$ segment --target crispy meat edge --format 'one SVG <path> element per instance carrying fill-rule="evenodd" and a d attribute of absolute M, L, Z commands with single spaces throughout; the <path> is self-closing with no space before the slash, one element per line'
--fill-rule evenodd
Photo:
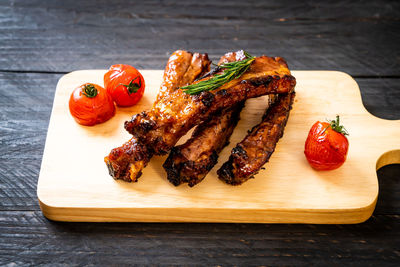
<path fill-rule="evenodd" d="M 245 104 L 242 102 L 233 107 L 233 108 L 215 116 L 210 120 L 198 126 L 193 133 L 191 138 L 187 140 L 184 144 L 174 147 L 171 151 L 163 166 L 167 174 L 167 179 L 176 186 L 186 182 L 191 187 L 201 182 L 218 161 L 218 155 L 225 146 L 229 144 L 229 140 L 240 118 L 240 113 Z M 199 149 L 198 154 L 202 157 L 193 161 L 188 159 L 183 155 L 194 149 Z M 211 143 L 202 144 L 198 147 L 197 139 L 211 139 Z"/>
<path fill-rule="evenodd" d="M 228 184 L 235 185 L 239 185 L 252 178 L 269 159 L 273 153 L 279 140 L 283 135 L 284 129 L 288 120 L 295 96 L 295 92 L 284 95 L 280 95 L 278 100 L 266 111 L 260 124 L 254 126 L 249 134 L 239 143 L 233 148 L 228 161 L 223 164 L 217 172 L 219 179 Z M 251 149 L 263 149 L 264 151 L 260 158 L 255 158 L 251 157 L 246 153 Z M 260 140 L 259 136 L 264 133 L 267 133 L 267 137 L 262 139 L 264 142 L 249 142 L 249 139 L 256 140 Z"/>

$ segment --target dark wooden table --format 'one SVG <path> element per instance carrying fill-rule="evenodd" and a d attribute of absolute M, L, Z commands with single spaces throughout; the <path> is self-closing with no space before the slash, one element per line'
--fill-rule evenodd
<path fill-rule="evenodd" d="M 143 69 L 163 69 L 169 55 L 176 49 L 206 52 L 215 60 L 227 51 L 245 49 L 255 55 L 265 54 L 285 57 L 293 70 L 337 70 L 347 72 L 355 78 L 360 85 L 364 106 L 373 114 L 384 119 L 400 119 L 400 5 L 398 1 L 332 1 L 321 3 L 317 1 L 264 1 L 148 1 L 141 3 L 122 1 L 86 1 L 78 6 L 77 1 L 22 1 L 2 0 L 0 6 L 0 265 L 14 266 L 39 265 L 57 266 L 84 265 L 208 265 L 341 265 L 400 266 L 400 165 L 389 165 L 378 170 L 380 193 L 375 213 L 367 222 L 356 225 L 192 224 L 148 223 L 63 223 L 50 221 L 43 217 L 37 202 L 36 187 L 56 83 L 63 74 L 78 69 L 104 69 L 115 63 L 127 63 Z M 400 148 L 400 144 L 394 144 L 394 148 Z"/>

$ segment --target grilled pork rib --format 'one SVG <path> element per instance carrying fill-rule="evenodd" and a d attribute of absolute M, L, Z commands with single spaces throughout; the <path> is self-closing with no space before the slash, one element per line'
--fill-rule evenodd
<path fill-rule="evenodd" d="M 163 166 L 167 173 L 167 177 L 170 182 L 176 186 L 186 182 L 191 187 L 201 182 L 217 162 L 218 155 L 223 148 L 229 143 L 229 139 L 239 119 L 239 115 L 245 103 L 239 103 L 230 109 L 214 116 L 209 120 L 197 126 L 190 139 L 183 144 L 173 148 Z M 242 60 L 246 58 L 243 51 L 238 51 L 225 54 L 220 60 L 218 65 L 225 63 Z"/>
<path fill-rule="evenodd" d="M 180 87 L 190 84 L 200 77 L 209 72 L 211 62 L 206 54 L 193 53 L 182 50 L 176 50 L 170 57 L 168 61 L 164 72 L 163 81 L 160 87 L 155 104 L 172 92 Z"/>
<path fill-rule="evenodd" d="M 291 93 L 279 95 L 277 101 L 268 109 L 264 115 L 261 123 L 254 127 L 248 135 L 234 148 L 232 150 L 229 160 L 223 164 L 221 168 L 217 172 L 219 179 L 231 185 L 240 185 L 255 175 L 263 165 L 267 162 L 274 151 L 277 143 L 283 134 L 284 128 L 288 119 L 295 95 L 292 91 Z"/>
<path fill-rule="evenodd" d="M 181 90 L 170 92 L 166 90 L 161 90 L 160 95 L 150 111 L 140 113 L 134 116 L 131 121 L 125 123 L 125 129 L 135 136 L 128 142 L 122 146 L 113 150 L 105 159 L 111 175 L 116 179 L 123 179 L 127 181 L 136 181 L 139 176 L 153 154 L 164 154 L 173 147 L 180 137 L 184 135 L 190 128 L 209 119 L 215 114 L 236 104 L 248 98 L 260 96 L 266 94 L 285 93 L 293 91 L 296 81 L 290 73 L 284 60 L 280 58 L 271 58 L 264 56 L 255 59 L 245 74 L 212 92 L 204 92 L 198 95 L 188 95 Z M 206 75 L 206 80 L 216 73 Z"/>
<path fill-rule="evenodd" d="M 203 92 L 197 95 L 191 95 L 187 94 L 180 89 L 173 92 L 155 104 L 151 110 L 142 112 L 132 117 L 131 121 L 125 122 L 125 129 L 135 137 L 139 139 L 151 150 L 156 154 L 161 155 L 167 153 L 183 135 L 187 133 L 192 127 L 210 119 L 212 115 L 217 113 L 247 99 L 268 94 L 279 94 L 292 92 L 295 86 L 296 82 L 295 78 L 291 75 L 284 60 L 280 58 L 272 58 L 264 56 L 255 59 L 252 63 L 249 68 L 240 78 L 232 80 L 214 91 Z"/>
<path fill-rule="evenodd" d="M 172 148 L 169 156 L 163 165 L 167 173 L 167 177 L 170 182 L 176 186 L 186 182 L 191 187 L 201 182 L 217 162 L 219 152 L 229 143 L 229 139 L 238 122 L 240 113 L 245 103 L 242 102 L 235 105 L 231 110 L 227 111 L 222 114 L 213 116 L 211 120 L 199 125 L 194 131 L 191 138 L 183 144 Z"/>
<path fill-rule="evenodd" d="M 211 62 L 208 58 L 207 54 L 191 53 L 186 51 L 178 50 L 171 55 L 168 61 L 164 72 L 163 81 L 161 85 L 160 90 L 157 96 L 155 104 L 175 90 L 182 86 L 192 83 L 196 78 L 200 77 L 209 71 Z M 104 159 L 108 167 L 110 175 L 115 179 L 122 179 L 126 181 L 137 181 L 141 174 L 142 169 L 145 167 L 153 155 L 152 150 L 147 149 L 147 146 L 139 141 L 141 140 L 134 137 L 120 147 L 113 149 L 108 156 Z"/>

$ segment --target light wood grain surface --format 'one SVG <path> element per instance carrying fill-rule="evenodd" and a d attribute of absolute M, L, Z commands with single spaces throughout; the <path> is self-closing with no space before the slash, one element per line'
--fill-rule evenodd
<path fill-rule="evenodd" d="M 133 114 L 149 108 L 154 100 L 161 82 L 162 71 L 142 70 L 146 83 L 145 97 L 133 108 L 118 108 L 116 116 L 106 123 L 92 127 L 81 126 L 75 123 L 68 111 L 68 99 L 73 89 L 86 81 L 102 85 L 103 70 L 88 70 L 69 73 L 60 79 L 56 92 L 38 184 L 38 195 L 44 215 L 52 220 L 71 221 L 138 221 L 161 222 L 244 222 L 295 223 L 359 223 L 369 218 L 374 209 L 378 193 L 376 167 L 399 162 L 400 122 L 379 119 L 369 114 L 363 107 L 357 83 L 346 73 L 331 71 L 294 71 L 293 75 L 297 78 L 296 99 L 284 135 L 270 161 L 254 178 L 241 186 L 234 187 L 227 185 L 217 179 L 216 170 L 228 158 L 231 148 L 244 137 L 248 129 L 259 122 L 266 105 L 265 98 L 252 99 L 246 102 L 246 106 L 241 115 L 241 119 L 231 138 L 231 144 L 220 153 L 219 162 L 202 183 L 191 189 L 185 185 L 175 187 L 168 182 L 162 166 L 165 157 L 155 157 L 148 165 L 138 183 L 129 183 L 113 180 L 108 174 L 103 158 L 110 150 L 129 139 L 129 135 L 123 128 L 123 122 Z M 305 139 L 312 124 L 317 120 L 333 119 L 336 114 L 340 115 L 343 122 L 350 133 L 349 139 L 350 147 L 347 161 L 342 167 L 334 171 L 318 172 L 309 167 L 303 153 Z M 380 157 L 389 151 L 394 151 L 389 156 Z"/>

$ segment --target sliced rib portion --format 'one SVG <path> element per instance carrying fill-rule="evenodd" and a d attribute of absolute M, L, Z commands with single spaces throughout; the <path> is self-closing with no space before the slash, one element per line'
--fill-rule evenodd
<path fill-rule="evenodd" d="M 190 84 L 198 78 L 203 76 L 210 70 L 210 66 L 211 62 L 209 59 L 207 54 L 192 53 L 187 51 L 181 50 L 176 50 L 170 57 L 168 61 L 164 72 L 163 81 L 160 87 L 155 104 L 172 92 L 180 87 Z"/>
<path fill-rule="evenodd" d="M 166 97 L 172 92 L 180 87 L 184 86 L 191 83 L 196 79 L 209 72 L 211 62 L 208 58 L 207 54 L 192 53 L 182 50 L 178 50 L 171 55 L 168 61 L 165 69 L 162 83 L 154 105 Z M 109 170 L 110 175 L 115 179 L 122 179 L 126 181 L 137 181 L 141 174 L 142 169 L 146 166 L 153 155 L 153 151 L 148 149 L 146 145 L 139 141 L 140 139 L 133 137 L 133 138 L 121 146 L 112 150 L 108 156 L 104 159 Z"/>
<path fill-rule="evenodd" d="M 207 174 L 214 166 L 217 163 L 218 155 L 223 148 L 229 143 L 229 139 L 239 119 L 239 115 L 243 106 L 243 102 L 235 105 L 231 110 L 227 111 L 220 115 L 213 116 L 211 120 L 199 125 L 194 131 L 191 138 L 182 145 L 173 148 L 163 166 L 167 173 L 167 177 L 170 182 L 176 186 L 186 182 L 191 187 L 197 184 L 203 180 Z"/>
<path fill-rule="evenodd" d="M 104 161 L 108 167 L 109 173 L 114 179 L 121 179 L 128 182 L 135 181 L 135 183 L 142 173 L 142 169 L 146 166 L 150 159 L 153 155 L 153 153 L 147 149 L 145 145 L 142 144 L 134 137 L 127 142 L 122 145 L 122 146 L 112 149 L 109 155 L 105 157 Z"/>
<path fill-rule="evenodd" d="M 223 148 L 229 143 L 229 139 L 239 119 L 239 115 L 245 103 L 241 102 L 230 109 L 215 115 L 209 120 L 197 126 L 192 135 L 192 137 L 183 144 L 173 148 L 163 166 L 167 173 L 167 177 L 170 182 L 176 186 L 186 182 L 191 187 L 202 181 L 210 170 L 217 164 L 218 155 Z M 222 57 L 217 65 L 225 63 L 242 60 L 246 58 L 243 51 L 229 52 Z"/>
<path fill-rule="evenodd" d="M 229 160 L 223 164 L 221 168 L 217 171 L 219 179 L 231 185 L 240 185 L 255 175 L 263 165 L 267 162 L 274 151 L 277 143 L 283 134 L 284 128 L 288 119 L 295 95 L 296 93 L 292 92 L 284 95 L 279 95 L 278 98 L 266 112 L 263 117 L 262 122 L 253 128 L 249 134 L 234 148 L 232 150 Z"/>
<path fill-rule="evenodd" d="M 243 101 L 249 98 L 256 97 L 268 94 L 277 94 L 288 93 L 294 90 L 296 82 L 295 78 L 291 75 L 284 60 L 280 58 L 271 58 L 266 56 L 262 56 L 255 59 L 248 70 L 241 77 L 230 82 L 213 91 L 203 92 L 197 95 L 189 95 L 185 93 L 180 89 L 173 92 L 154 105 L 153 109 L 134 115 L 131 120 L 125 123 L 125 129 L 134 136 L 141 140 L 146 146 L 156 154 L 161 155 L 167 153 L 183 135 L 187 133 L 192 127 L 210 119 L 212 115 Z"/>

